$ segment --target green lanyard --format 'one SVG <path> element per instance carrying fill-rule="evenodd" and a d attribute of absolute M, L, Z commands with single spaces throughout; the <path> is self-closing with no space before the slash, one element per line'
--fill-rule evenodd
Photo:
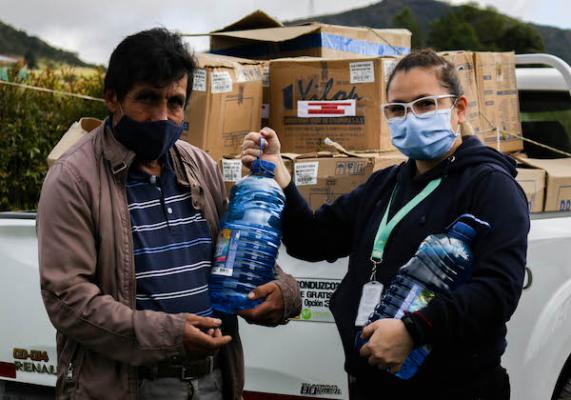
<path fill-rule="evenodd" d="M 386 209 L 375 238 L 371 259 L 374 264 L 370 280 L 375 278 L 377 267 L 382 262 L 385 246 L 391 233 L 397 224 L 414 208 L 433 192 L 442 182 L 442 178 L 438 178 L 429 182 L 424 189 L 403 207 L 388 221 L 388 216 L 391 205 L 397 191 L 397 185 L 393 190 L 389 203 Z"/>

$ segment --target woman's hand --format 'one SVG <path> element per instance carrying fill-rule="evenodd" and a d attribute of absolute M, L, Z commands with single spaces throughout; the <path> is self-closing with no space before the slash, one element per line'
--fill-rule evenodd
<path fill-rule="evenodd" d="M 413 341 L 404 324 L 400 319 L 381 319 L 363 328 L 362 337 L 368 339 L 368 343 L 363 346 L 360 351 L 361 356 L 367 357 L 370 365 L 375 366 L 380 369 L 390 369 L 394 374 L 399 370 L 413 348 Z"/>
<path fill-rule="evenodd" d="M 281 146 L 277 135 L 275 131 L 267 127 L 258 132 L 250 132 L 244 139 L 242 146 L 242 163 L 249 169 L 252 162 L 260 156 L 260 139 L 264 139 L 263 153 L 261 155 L 262 159 L 272 162 L 276 165 L 275 178 L 280 187 L 285 188 L 291 181 L 291 176 L 285 165 L 281 156 L 280 150 Z"/>

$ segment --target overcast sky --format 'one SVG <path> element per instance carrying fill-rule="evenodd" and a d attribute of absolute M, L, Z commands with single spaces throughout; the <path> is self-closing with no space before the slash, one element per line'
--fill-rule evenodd
<path fill-rule="evenodd" d="M 224 26 L 257 9 L 262 9 L 278 19 L 287 20 L 315 15 L 328 14 L 368 5 L 378 2 L 369 0 L 186 0 L 97 0 L 93 1 L 73 0 L 0 0 L 0 20 L 28 33 L 39 37 L 54 46 L 77 52 L 84 61 L 106 65 L 112 49 L 127 35 L 151 27 L 159 25 L 185 33 L 204 33 Z M 483 5 L 493 5 L 502 12 L 526 21 L 566 28 L 571 28 L 571 20 L 568 13 L 568 0 L 476 0 Z M 189 39 L 189 42 L 198 50 L 205 50 L 207 46 L 207 38 Z M 466 3 L 464 0 L 448 0 L 454 4 Z"/>

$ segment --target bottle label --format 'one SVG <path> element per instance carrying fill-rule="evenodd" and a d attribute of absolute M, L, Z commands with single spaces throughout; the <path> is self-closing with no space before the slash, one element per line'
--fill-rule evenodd
<path fill-rule="evenodd" d="M 434 296 L 434 292 L 431 291 L 418 284 L 413 284 L 412 287 L 400 307 L 394 318 L 399 319 L 403 316 L 406 311 L 410 312 L 414 312 L 426 306 Z"/>
<path fill-rule="evenodd" d="M 232 276 L 233 272 L 233 268 L 236 256 L 240 235 L 240 231 L 234 231 L 230 229 L 224 229 L 220 232 L 216 248 L 216 255 L 214 261 L 214 265 L 210 274 L 226 276 Z"/>
<path fill-rule="evenodd" d="M 374 311 L 376 306 L 380 302 L 383 288 L 382 284 L 376 281 L 370 281 L 363 286 L 361 298 L 358 309 L 358 312 L 355 324 L 356 327 L 362 327 L 366 325 L 371 315 Z"/>

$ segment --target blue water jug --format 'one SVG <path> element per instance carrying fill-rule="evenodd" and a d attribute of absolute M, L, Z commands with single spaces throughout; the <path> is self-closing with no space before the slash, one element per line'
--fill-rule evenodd
<path fill-rule="evenodd" d="M 281 188 L 274 179 L 275 164 L 258 158 L 252 164 L 250 174 L 241 180 L 232 188 L 229 208 L 222 221 L 209 283 L 209 288 L 212 306 L 217 311 L 233 314 L 240 310 L 254 308 L 261 300 L 252 301 L 246 297 L 253 289 L 274 279 L 275 271 L 275 264 L 282 237 L 281 217 L 285 202 L 285 197 Z"/>
<path fill-rule="evenodd" d="M 470 214 L 463 214 L 448 227 L 443 234 L 429 235 L 421 244 L 415 255 L 403 266 L 399 270 L 397 275 L 385 293 L 369 319 L 368 324 L 383 318 L 402 318 L 405 312 L 413 312 L 425 307 L 436 294 L 453 290 L 470 279 L 474 264 L 474 256 L 470 246 L 478 233 L 485 233 L 491 226 L 486 222 L 478 219 Z M 414 349 L 395 376 L 405 380 L 413 377 L 430 352 L 429 345 Z M 356 338 L 356 344 L 357 350 L 367 342 L 361 338 L 359 331 Z"/>

